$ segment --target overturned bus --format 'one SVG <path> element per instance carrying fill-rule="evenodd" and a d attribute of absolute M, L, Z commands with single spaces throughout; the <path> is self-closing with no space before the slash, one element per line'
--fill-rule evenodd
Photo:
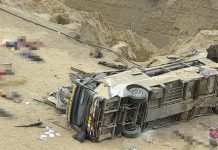
<path fill-rule="evenodd" d="M 124 71 L 110 72 L 100 73 L 84 79 L 75 79 L 72 90 L 72 96 L 67 107 L 67 120 L 79 133 L 93 141 L 99 141 L 120 136 L 131 138 L 135 138 L 136 137 L 147 128 L 162 126 L 178 121 L 186 119 L 190 119 L 196 116 L 206 115 L 207 114 L 218 113 L 218 84 L 218 74 L 217 70 L 218 66 L 216 54 L 217 46 L 207 49 L 212 51 L 214 53 L 208 52 L 208 58 L 202 58 L 185 62 L 181 62 L 173 63 L 143 70 L 135 68 Z"/>

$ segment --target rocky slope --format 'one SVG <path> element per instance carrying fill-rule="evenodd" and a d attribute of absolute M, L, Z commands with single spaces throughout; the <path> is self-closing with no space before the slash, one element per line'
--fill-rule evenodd
<path fill-rule="evenodd" d="M 117 28 L 129 29 L 147 38 L 158 47 L 161 48 L 166 46 L 171 43 L 180 38 L 186 38 L 191 36 L 195 36 L 200 30 L 205 30 L 218 29 L 217 23 L 218 21 L 218 0 L 196 0 L 198 1 L 190 0 L 129 0 L 115 0 L 111 1 L 105 0 L 66 0 L 66 4 L 71 7 L 79 10 L 93 12 L 101 12 L 106 19 Z"/>

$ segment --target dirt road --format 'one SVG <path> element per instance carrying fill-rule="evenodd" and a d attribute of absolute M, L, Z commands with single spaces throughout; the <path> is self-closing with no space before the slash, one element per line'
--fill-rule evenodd
<path fill-rule="evenodd" d="M 0 149 L 11 150 L 37 150 L 41 149 L 52 150 L 70 150 L 74 149 L 89 150 L 120 150 L 127 149 L 133 146 L 138 150 L 160 149 L 164 150 L 175 149 L 186 149 L 186 143 L 175 137 L 172 133 L 173 129 L 182 129 L 188 133 L 194 133 L 193 135 L 206 141 L 207 141 L 207 130 L 198 124 L 202 119 L 202 117 L 189 122 L 157 130 L 153 139 L 154 144 L 145 142 L 145 134 L 142 134 L 140 138 L 134 139 L 120 138 L 112 140 L 107 140 L 100 143 L 93 143 L 88 141 L 83 144 L 76 141 L 72 138 L 73 130 L 68 131 L 50 123 L 55 120 L 62 122 L 65 120 L 63 115 L 58 112 L 52 107 L 44 104 L 38 103 L 32 100 L 34 98 L 41 100 L 41 96 L 46 96 L 46 93 L 51 91 L 62 85 L 68 85 L 70 82 L 68 75 L 70 71 L 70 66 L 81 68 L 91 71 L 108 69 L 97 65 L 97 60 L 89 57 L 89 53 L 92 48 L 68 39 L 55 33 L 29 23 L 0 11 L 0 39 L 12 39 L 18 37 L 16 36 L 24 35 L 32 39 L 41 39 L 47 46 L 35 52 L 45 59 L 46 63 L 31 63 L 19 56 L 17 52 L 11 51 L 7 49 L 0 49 L 0 63 L 13 63 L 14 68 L 17 76 L 24 76 L 27 80 L 25 84 L 23 85 L 11 87 L 0 87 L 9 90 L 18 90 L 24 97 L 24 101 L 19 104 L 0 98 L 0 107 L 5 109 L 14 114 L 14 117 L 10 119 L 4 118 L 0 118 Z M 46 142 L 40 142 L 38 138 L 45 129 L 41 128 L 16 128 L 15 125 L 19 125 L 27 121 L 41 119 L 46 126 L 50 126 L 54 128 L 54 130 L 62 134 L 62 136 L 48 139 Z M 203 121 L 215 119 L 218 120 L 218 117 L 214 116 L 204 117 Z M 195 149 L 193 146 L 191 149 Z"/>

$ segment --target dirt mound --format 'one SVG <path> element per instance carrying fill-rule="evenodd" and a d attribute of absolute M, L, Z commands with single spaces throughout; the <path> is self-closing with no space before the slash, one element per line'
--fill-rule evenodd
<path fill-rule="evenodd" d="M 168 55 L 173 53 L 177 55 L 181 55 L 185 53 L 187 53 L 194 49 L 195 49 L 199 52 L 206 52 L 206 50 L 210 45 L 214 44 L 218 44 L 218 30 L 201 30 L 195 37 L 184 39 L 186 40 L 178 40 L 173 44 L 161 50 L 163 56 L 164 55 Z"/>
<path fill-rule="evenodd" d="M 19 8 L 38 13 L 38 16 L 56 23 L 62 24 L 71 29 L 79 35 L 85 40 L 97 44 L 102 45 L 108 48 L 112 47 L 115 45 L 119 44 L 119 41 L 125 42 L 128 46 L 124 46 L 120 52 L 120 53 L 125 55 L 128 58 L 134 61 L 145 61 L 153 55 L 153 54 L 159 50 L 148 40 L 129 30 L 125 31 L 118 31 L 109 25 L 105 19 L 103 18 L 101 14 L 95 13 L 91 13 L 79 11 L 75 11 L 74 9 L 69 8 L 61 2 L 56 0 L 2 0 L 2 3 L 8 5 Z M 51 17 L 48 19 L 49 15 Z"/>
<path fill-rule="evenodd" d="M 104 0 L 102 3 L 102 0 L 65 0 L 67 5 L 72 8 L 85 11 L 94 12 L 98 12 L 102 13 L 105 18 L 112 24 L 118 28 L 126 29 L 130 29 L 135 32 L 151 40 L 153 44 L 159 48 L 162 48 L 174 42 L 179 39 L 196 36 L 197 33 L 202 30 L 211 30 L 218 29 L 218 10 L 218 0 L 139 0 L 136 2 L 132 0 L 115 0 L 117 1 L 109 0 Z"/>
<path fill-rule="evenodd" d="M 119 41 L 118 43 L 110 48 L 111 49 L 116 52 L 127 58 L 131 60 L 136 60 L 137 58 L 135 54 L 133 52 L 130 46 L 126 43 L 122 41 Z M 122 61 L 119 59 L 119 58 L 115 60 L 117 61 Z"/>
<path fill-rule="evenodd" d="M 142 66 L 150 67 L 173 62 L 177 60 L 185 60 L 196 59 L 200 57 L 205 57 L 207 52 L 207 47 L 208 49 L 210 45 L 218 44 L 218 30 L 202 30 L 194 37 L 190 37 L 186 39 L 180 39 L 178 40 L 174 43 L 158 51 L 159 53 L 155 55 L 146 61 L 141 63 Z M 196 50 L 196 54 L 195 52 Z"/>
<path fill-rule="evenodd" d="M 119 44 L 120 41 L 124 42 L 128 45 L 122 47 L 121 54 L 124 54 L 126 57 L 132 59 L 130 60 L 139 61 L 145 61 L 149 58 L 156 52 L 159 50 L 148 40 L 129 30 L 123 31 L 118 31 L 109 25 L 107 23 L 100 14 L 94 14 L 96 15 L 90 14 L 84 13 L 83 15 L 82 13 L 84 20 L 80 23 L 82 23 L 81 35 L 91 42 L 106 46 L 107 47 L 112 47 L 115 45 Z M 125 55 L 124 53 L 125 49 L 126 50 Z"/>
<path fill-rule="evenodd" d="M 156 55 L 157 54 L 159 50 L 148 40 L 129 30 L 125 30 L 127 31 L 121 31 L 119 32 L 117 37 L 117 41 L 123 41 L 127 43 L 129 43 L 128 44 L 132 50 L 131 50 L 134 54 L 136 56 L 136 60 L 134 61 L 145 61 L 147 60 L 154 55 Z"/>

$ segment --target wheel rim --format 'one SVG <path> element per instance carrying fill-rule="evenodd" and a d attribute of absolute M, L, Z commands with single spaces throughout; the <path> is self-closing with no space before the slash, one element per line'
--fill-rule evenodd
<path fill-rule="evenodd" d="M 128 91 L 134 96 L 137 97 L 143 97 L 145 93 L 145 91 L 141 89 L 137 88 L 133 88 Z"/>

